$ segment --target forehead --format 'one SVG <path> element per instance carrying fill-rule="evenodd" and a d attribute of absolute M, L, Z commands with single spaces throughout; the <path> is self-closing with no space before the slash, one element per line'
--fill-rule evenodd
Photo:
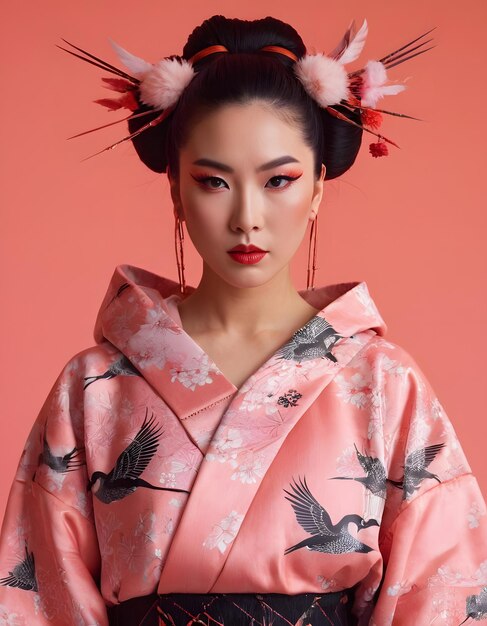
<path fill-rule="evenodd" d="M 244 104 L 227 104 L 209 113 L 197 121 L 192 127 L 182 153 L 195 158 L 220 155 L 223 161 L 223 155 L 235 156 L 245 154 L 261 161 L 269 160 L 283 154 L 295 154 L 299 158 L 311 151 L 303 140 L 300 129 L 296 121 L 291 119 L 289 111 L 279 111 L 269 103 L 256 101 Z"/>

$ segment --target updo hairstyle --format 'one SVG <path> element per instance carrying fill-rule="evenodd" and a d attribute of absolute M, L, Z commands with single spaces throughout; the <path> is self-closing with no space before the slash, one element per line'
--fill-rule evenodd
<path fill-rule="evenodd" d="M 320 178 L 322 162 L 326 168 L 325 180 L 336 178 L 348 170 L 356 159 L 362 140 L 362 129 L 332 116 L 309 96 L 292 70 L 293 60 L 279 53 L 258 50 L 265 45 L 283 46 L 300 58 L 306 54 L 306 47 L 296 30 L 287 23 L 270 16 L 261 19 L 249 20 L 214 15 L 193 30 L 184 47 L 182 57 L 187 60 L 205 47 L 218 44 L 225 46 L 229 52 L 219 52 L 208 55 L 194 64 L 195 76 L 183 92 L 174 110 L 160 123 L 131 139 L 141 161 L 153 171 L 160 173 L 170 170 L 173 177 L 177 179 L 179 175 L 179 152 L 184 146 L 193 125 L 208 114 L 227 104 L 245 104 L 257 100 L 264 100 L 274 107 L 276 115 L 301 131 L 303 140 L 314 153 L 314 171 L 316 179 Z M 127 121 L 132 134 L 149 121 L 157 117 L 160 111 Z M 352 111 L 340 105 L 333 107 L 357 123 L 361 124 L 359 108 Z M 139 101 L 139 107 L 134 113 L 150 111 L 151 107 Z"/>

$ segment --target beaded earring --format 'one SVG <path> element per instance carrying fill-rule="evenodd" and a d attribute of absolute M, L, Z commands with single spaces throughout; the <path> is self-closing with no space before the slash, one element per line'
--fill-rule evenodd
<path fill-rule="evenodd" d="M 186 285 L 184 273 L 184 253 L 183 249 L 184 239 L 184 235 L 183 224 L 178 215 L 176 215 L 175 220 L 175 248 L 176 258 L 178 270 L 178 277 L 180 289 L 180 294 L 186 294 Z"/>

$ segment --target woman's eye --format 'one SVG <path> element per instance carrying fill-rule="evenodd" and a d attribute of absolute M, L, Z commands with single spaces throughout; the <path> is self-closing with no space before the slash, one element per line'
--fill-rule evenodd
<path fill-rule="evenodd" d="M 281 176 L 276 176 L 272 178 L 271 177 L 270 181 L 281 181 L 283 180 L 288 181 L 293 181 L 297 179 L 299 177 Z M 285 185 L 284 186 L 276 187 L 273 188 L 283 188 L 288 186 L 290 185 Z"/>
<path fill-rule="evenodd" d="M 223 183 L 225 182 L 220 178 L 216 177 L 209 177 L 205 179 L 202 179 L 205 181 L 210 180 L 208 181 L 213 181 Z M 214 187 L 210 187 L 217 189 L 222 187 L 220 186 L 216 186 Z"/>
<path fill-rule="evenodd" d="M 225 182 L 220 178 L 212 176 L 206 176 L 208 177 L 195 178 L 198 182 L 204 186 L 214 189 L 218 189 L 222 187 L 218 186 L 216 186 L 216 187 L 205 184 L 209 181 L 214 181 Z"/>

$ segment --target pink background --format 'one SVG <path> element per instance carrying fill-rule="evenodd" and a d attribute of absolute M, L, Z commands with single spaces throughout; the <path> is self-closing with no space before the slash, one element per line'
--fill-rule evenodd
<path fill-rule="evenodd" d="M 408 90 L 382 100 L 383 108 L 423 118 L 422 122 L 386 116 L 382 131 L 402 147 L 390 149 L 390 156 L 376 159 L 367 154 L 372 135 L 366 135 L 356 163 L 342 178 L 326 183 L 318 233 L 318 269 L 315 285 L 364 279 L 389 328 L 386 337 L 408 349 L 425 372 L 454 425 L 483 490 L 487 494 L 485 392 L 486 304 L 485 129 L 486 5 L 482 0 L 448 3 L 443 0 L 393 2 L 314 2 L 307 0 L 294 4 L 275 0 L 264 2 L 175 2 L 103 0 L 10 3 L 3 8 L 0 43 L 2 83 L 1 230 L 2 301 L 0 327 L 2 353 L 1 392 L 3 415 L 0 424 L 0 508 L 2 512 L 26 437 L 49 390 L 69 357 L 93 344 L 92 331 L 96 314 L 116 263 L 130 263 L 177 279 L 173 240 L 173 217 L 167 178 L 143 167 L 130 143 L 81 163 L 83 159 L 127 134 L 124 123 L 68 142 L 69 136 L 125 116 L 128 111 L 110 113 L 92 100 L 112 95 L 101 84 L 102 71 L 56 48 L 63 38 L 116 65 L 120 65 L 108 38 L 149 61 L 180 52 L 191 29 L 215 13 L 248 19 L 271 15 L 295 25 L 310 50 L 330 52 L 354 17 L 359 27 L 367 17 L 370 33 L 361 57 L 346 68 L 350 71 L 363 66 L 368 59 L 379 58 L 432 28 L 437 48 L 388 71 L 390 80 L 407 81 Z M 306 288 L 307 235 L 293 265 L 296 288 Z M 187 283 L 196 285 L 200 274 L 199 257 L 186 239 Z"/>

